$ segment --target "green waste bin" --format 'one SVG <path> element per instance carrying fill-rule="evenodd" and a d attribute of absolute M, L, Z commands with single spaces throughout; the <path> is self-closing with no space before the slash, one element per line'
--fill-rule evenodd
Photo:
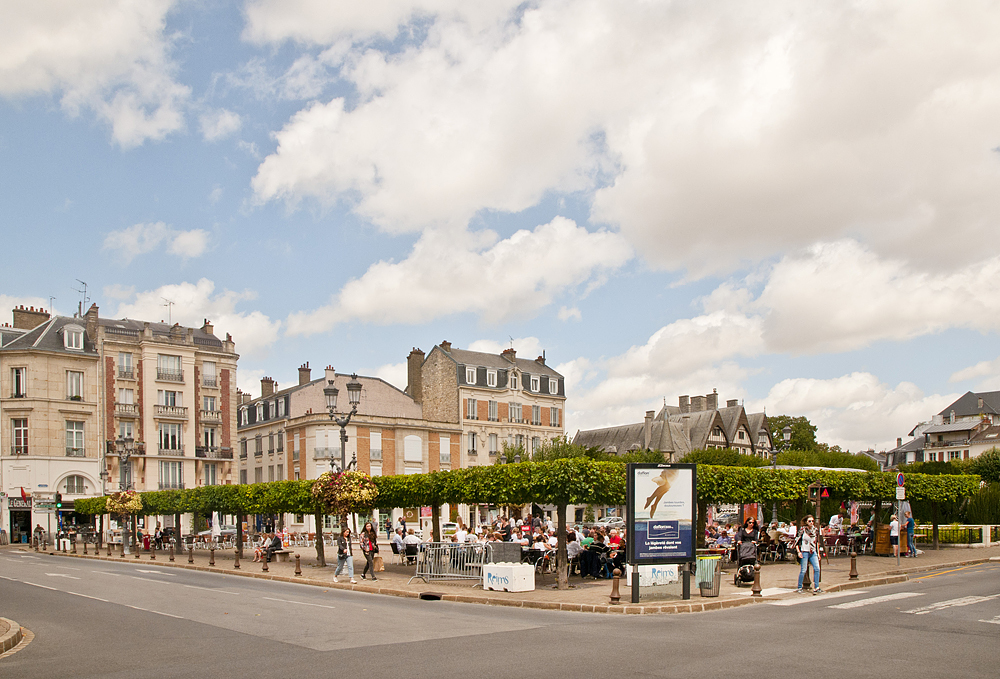
<path fill-rule="evenodd" d="M 697 556 L 695 579 L 702 597 L 718 597 L 720 593 L 721 581 L 721 569 L 722 561 L 721 556 L 715 555 L 711 556 Z"/>

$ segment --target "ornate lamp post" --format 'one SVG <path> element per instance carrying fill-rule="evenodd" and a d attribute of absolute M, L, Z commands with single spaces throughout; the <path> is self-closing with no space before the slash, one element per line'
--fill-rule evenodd
<path fill-rule="evenodd" d="M 131 482 L 131 473 L 130 460 L 131 456 L 135 454 L 135 440 L 130 436 L 125 438 L 119 437 L 115 442 L 115 446 L 119 461 L 119 491 L 124 492 L 129 489 Z M 126 517 L 122 531 L 123 549 L 129 554 L 130 520 Z"/>
<path fill-rule="evenodd" d="M 776 472 L 776 460 L 779 453 L 785 451 L 790 446 L 790 442 L 792 430 L 790 426 L 786 425 L 782 431 L 784 444 L 779 449 L 771 450 L 771 456 L 772 470 Z M 777 502 L 775 501 L 772 505 L 772 523 L 777 523 Z"/>
<path fill-rule="evenodd" d="M 346 451 L 346 443 L 348 439 L 346 427 L 357 410 L 361 397 L 362 385 L 358 380 L 356 374 L 352 374 L 351 380 L 347 385 L 349 400 L 352 409 L 346 415 L 338 416 L 336 412 L 339 390 L 333 386 L 333 380 L 328 381 L 328 385 L 324 390 L 325 397 L 330 419 L 340 427 L 341 433 L 340 439 L 341 443 L 341 470 L 347 470 Z M 335 459 L 331 454 L 331 470 L 336 471 Z M 356 455 L 352 461 L 352 465 L 356 465 Z"/>

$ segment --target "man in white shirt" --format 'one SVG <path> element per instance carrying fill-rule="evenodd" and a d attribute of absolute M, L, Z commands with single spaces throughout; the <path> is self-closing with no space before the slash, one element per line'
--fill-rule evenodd
<path fill-rule="evenodd" d="M 404 543 L 403 535 L 401 527 L 396 529 L 391 539 L 391 543 L 396 545 L 397 551 L 402 552 Z"/>
<path fill-rule="evenodd" d="M 460 524 L 454 534 L 458 543 L 465 543 L 468 533 Z"/>
<path fill-rule="evenodd" d="M 840 533 L 842 528 L 843 518 L 839 512 L 831 517 L 829 524 L 829 528 L 831 533 Z"/>
<path fill-rule="evenodd" d="M 406 545 L 416 544 L 420 544 L 421 540 L 414 534 L 414 530 L 412 528 L 408 530 L 407 534 L 403 540 L 403 544 Z"/>

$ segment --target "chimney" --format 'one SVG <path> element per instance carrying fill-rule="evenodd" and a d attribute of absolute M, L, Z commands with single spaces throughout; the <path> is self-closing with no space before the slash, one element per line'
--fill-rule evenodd
<path fill-rule="evenodd" d="M 897 437 L 897 446 L 895 447 L 899 448 L 902 447 L 902 441 L 901 437 Z"/>
<path fill-rule="evenodd" d="M 328 365 L 325 369 L 325 379 L 328 383 L 332 383 L 335 378 L 336 374 L 334 367 L 332 365 Z"/>
<path fill-rule="evenodd" d="M 448 340 L 444 340 L 440 343 L 440 347 L 447 353 L 450 353 L 451 347 L 452 346 L 451 342 L 447 341 Z"/>
<path fill-rule="evenodd" d="M 697 412 L 706 410 L 705 403 L 705 396 L 693 396 L 691 399 L 691 412 Z"/>
<path fill-rule="evenodd" d="M 651 431 L 653 419 L 655 415 L 655 411 L 646 411 L 645 416 L 643 433 L 644 447 L 645 451 L 650 449 L 652 431 Z"/>
<path fill-rule="evenodd" d="M 19 329 L 30 330 L 49 320 L 50 314 L 40 307 L 37 311 L 34 307 L 25 308 L 22 304 L 12 310 L 13 314 L 13 327 Z"/>
<path fill-rule="evenodd" d="M 269 377 L 263 377 L 261 380 L 261 397 L 268 397 L 274 394 L 275 387 L 275 383 L 273 379 Z"/>
<path fill-rule="evenodd" d="M 407 381 L 406 393 L 419 405 L 422 399 L 422 365 L 424 361 L 425 355 L 423 351 L 417 348 L 413 347 L 407 358 Z"/>
<path fill-rule="evenodd" d="M 251 400 L 251 395 L 248 393 L 243 393 L 242 396 L 242 404 L 248 404 L 252 399 Z"/>
<path fill-rule="evenodd" d="M 516 362 L 515 361 L 516 355 L 516 351 L 512 348 L 508 348 L 501 352 L 501 356 L 505 359 L 512 363 Z"/>
<path fill-rule="evenodd" d="M 209 335 L 214 335 L 214 327 L 210 321 L 206 318 L 203 323 L 203 325 L 201 328 L 202 331 Z"/>
<path fill-rule="evenodd" d="M 300 386 L 306 384 L 311 381 L 311 370 L 308 361 L 298 368 L 298 383 Z"/>
<path fill-rule="evenodd" d="M 726 401 L 727 408 L 728 407 L 736 407 L 740 404 L 738 399 L 730 399 Z"/>
<path fill-rule="evenodd" d="M 691 408 L 690 399 L 688 395 L 684 395 L 679 397 L 679 408 L 682 413 L 689 413 Z"/>
<path fill-rule="evenodd" d="M 718 397 L 717 390 L 714 388 L 712 393 L 706 396 L 706 410 L 714 411 L 718 409 Z"/>
<path fill-rule="evenodd" d="M 85 317 L 86 325 L 86 333 L 91 342 L 96 344 L 97 340 L 97 331 L 98 325 L 99 309 L 96 304 L 92 304 L 88 310 Z"/>
<path fill-rule="evenodd" d="M 544 355 L 540 356 L 538 356 L 535 360 L 535 362 L 543 366 L 545 366 L 545 362 L 546 360 Z"/>

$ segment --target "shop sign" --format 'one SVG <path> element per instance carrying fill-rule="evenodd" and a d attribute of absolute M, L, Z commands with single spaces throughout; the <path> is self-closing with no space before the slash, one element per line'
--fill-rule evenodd
<path fill-rule="evenodd" d="M 10 496 L 12 497 L 8 497 L 8 508 L 11 510 L 28 510 L 32 509 L 32 498 L 23 499 L 19 497 Z"/>

